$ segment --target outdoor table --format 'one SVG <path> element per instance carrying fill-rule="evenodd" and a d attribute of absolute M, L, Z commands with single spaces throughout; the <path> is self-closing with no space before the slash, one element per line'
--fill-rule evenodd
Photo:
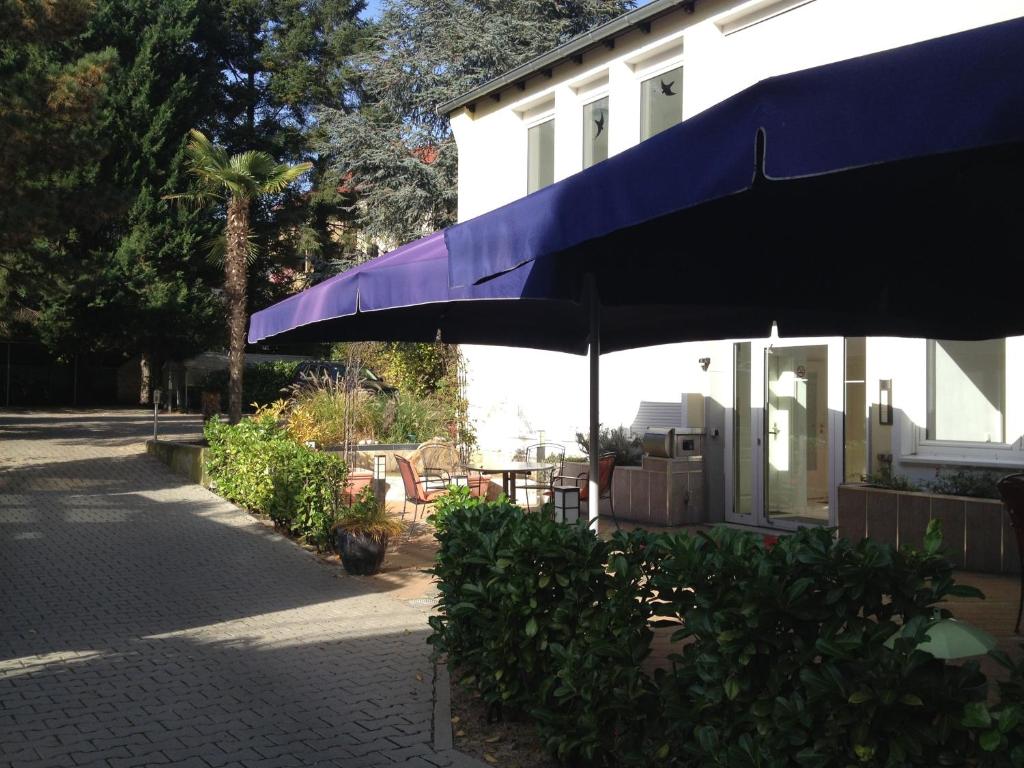
<path fill-rule="evenodd" d="M 499 462 L 481 463 L 467 467 L 469 470 L 478 472 L 482 474 L 502 474 L 502 486 L 504 492 L 512 502 L 516 503 L 516 496 L 515 479 L 517 475 L 526 474 L 552 469 L 554 465 L 544 463 L 517 461 L 497 461 Z"/>

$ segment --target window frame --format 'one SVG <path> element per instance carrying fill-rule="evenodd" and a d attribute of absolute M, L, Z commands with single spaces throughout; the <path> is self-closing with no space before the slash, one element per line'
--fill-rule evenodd
<path fill-rule="evenodd" d="M 530 190 L 530 133 L 532 129 L 548 122 L 552 122 L 552 154 L 551 158 L 552 168 L 552 184 L 555 180 L 555 166 L 556 144 L 557 138 L 555 134 L 557 130 L 555 109 L 553 103 L 550 108 L 540 111 L 536 114 L 531 114 L 528 119 L 523 118 L 523 126 L 525 141 L 525 175 L 524 183 L 526 196 L 545 188 L 551 184 L 542 185 L 535 190 Z"/>
<path fill-rule="evenodd" d="M 608 116 L 608 125 L 605 129 L 607 143 L 610 129 L 611 104 L 610 93 L 606 83 L 602 88 L 591 90 L 581 95 L 579 109 L 582 144 L 580 150 L 581 169 L 584 170 L 603 161 L 593 162 L 590 166 L 586 165 L 586 152 L 587 142 L 585 129 L 584 112 L 586 107 L 604 99 L 608 100 L 607 112 Z M 610 142 L 604 160 L 612 157 Z"/>
<path fill-rule="evenodd" d="M 1024 342 L 1024 337 L 1008 337 L 1002 340 L 1005 345 L 1005 354 L 1003 420 L 1003 442 L 992 442 L 928 439 L 927 414 L 933 403 L 932 360 L 932 339 L 925 339 L 924 367 L 920 381 L 923 388 L 924 424 L 917 424 L 905 414 L 897 410 L 902 444 L 898 453 L 900 463 L 939 466 L 969 466 L 998 469 L 1014 469 L 1024 467 L 1024 434 L 1019 435 L 1011 442 L 1004 442 L 1018 431 L 1024 433 L 1013 421 L 1019 421 L 1019 417 L 1011 421 L 1010 412 L 1024 411 L 1024 389 L 1018 396 L 1012 384 L 1020 379 L 1020 372 L 1011 367 L 1011 357 Z"/>
<path fill-rule="evenodd" d="M 642 142 L 657 135 L 662 131 L 657 132 L 644 137 L 644 114 L 643 87 L 645 83 L 676 69 L 681 70 L 680 81 L 680 112 L 679 123 L 685 119 L 685 76 L 686 68 L 683 55 L 680 54 L 654 66 L 645 69 L 641 66 L 636 69 L 636 91 L 638 102 L 639 125 L 637 126 L 639 141 Z"/>

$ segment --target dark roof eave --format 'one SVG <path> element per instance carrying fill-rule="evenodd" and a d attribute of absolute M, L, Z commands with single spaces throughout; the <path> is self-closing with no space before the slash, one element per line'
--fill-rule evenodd
<path fill-rule="evenodd" d="M 458 97 L 437 106 L 437 114 L 448 115 L 460 108 L 472 104 L 481 99 L 569 60 L 576 56 L 605 42 L 648 24 L 655 19 L 679 8 L 688 8 L 691 12 L 697 0 L 653 0 L 648 4 L 623 14 L 546 52 Z"/>

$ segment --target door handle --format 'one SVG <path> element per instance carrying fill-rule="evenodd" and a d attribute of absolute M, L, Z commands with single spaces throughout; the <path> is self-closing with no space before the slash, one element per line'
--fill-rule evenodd
<path fill-rule="evenodd" d="M 768 434 L 772 435 L 776 440 L 781 431 L 777 425 L 778 424 L 773 424 L 773 428 L 768 430 Z"/>

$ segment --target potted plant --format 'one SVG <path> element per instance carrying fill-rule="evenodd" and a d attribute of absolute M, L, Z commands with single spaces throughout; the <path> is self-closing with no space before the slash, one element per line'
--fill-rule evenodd
<path fill-rule="evenodd" d="M 347 572 L 354 575 L 373 575 L 380 571 L 390 537 L 400 534 L 403 529 L 402 522 L 389 516 L 383 503 L 377 500 L 371 487 L 367 486 L 360 490 L 351 504 L 342 509 L 334 526 L 336 549 Z"/>

